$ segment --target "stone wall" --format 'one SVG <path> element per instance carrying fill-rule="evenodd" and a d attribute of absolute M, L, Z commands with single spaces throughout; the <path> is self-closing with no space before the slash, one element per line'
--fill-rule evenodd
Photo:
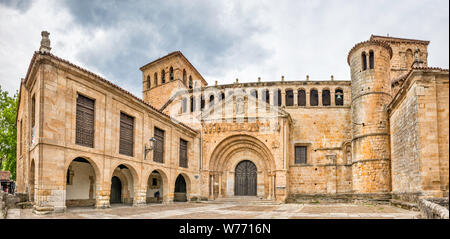
<path fill-rule="evenodd" d="M 430 70 L 420 71 L 416 70 L 412 72 L 411 76 L 405 80 L 403 87 L 397 94 L 394 100 L 390 105 L 390 120 L 392 168 L 392 185 L 394 194 L 404 195 L 406 194 L 430 196 L 437 197 L 448 196 L 448 136 L 449 111 L 448 94 L 448 73 Z"/>
<path fill-rule="evenodd" d="M 398 194 L 409 193 L 413 194 L 421 191 L 420 162 L 420 151 L 418 115 L 418 107 L 415 86 L 413 86 L 406 95 L 402 102 L 398 105 L 396 110 L 392 112 L 390 119 L 390 133 L 392 165 L 392 190 L 394 194 Z"/>
<path fill-rule="evenodd" d="M 449 219 L 449 217 L 448 198 L 435 198 L 427 199 L 429 198 L 425 199 L 420 199 L 419 202 L 419 207 L 421 212 L 421 216 L 424 218 L 431 219 Z"/>
<path fill-rule="evenodd" d="M 65 210 L 66 192 L 66 173 L 71 162 L 76 158 L 80 157 L 88 161 L 93 167 L 95 174 L 95 198 L 97 207 L 108 207 L 112 173 L 119 165 L 123 165 L 131 171 L 132 185 L 128 185 L 133 196 L 132 202 L 136 204 L 145 203 L 148 177 L 153 170 L 159 170 L 163 176 L 165 195 L 161 196 L 166 201 L 173 201 L 175 179 L 180 173 L 188 178 L 190 196 L 199 195 L 199 180 L 195 179 L 194 175 L 199 175 L 199 141 L 196 131 L 172 121 L 169 117 L 158 112 L 135 97 L 97 76 L 58 58 L 51 56 L 38 54 L 33 58 L 30 77 L 21 92 L 21 99 L 25 98 L 30 99 L 32 95 L 36 96 L 36 125 L 34 142 L 27 134 L 23 133 L 27 148 L 21 156 L 24 160 L 18 161 L 20 183 L 17 188 L 19 192 L 35 192 L 30 194 L 35 196 L 36 212 L 42 208 L 52 208 L 57 211 Z M 75 143 L 76 131 L 76 100 L 79 93 L 95 99 L 95 131 L 93 148 L 82 146 Z M 120 120 L 120 112 L 124 112 L 134 117 L 134 141 L 133 156 L 124 155 L 119 153 Z M 157 163 L 153 161 L 153 151 L 149 151 L 144 161 L 144 146 L 149 146 L 148 141 L 153 135 L 154 126 L 165 131 L 164 163 Z M 179 167 L 179 147 L 180 137 L 188 142 L 188 168 Z M 20 102 L 18 120 L 29 119 L 30 100 Z M 31 162 L 34 162 L 35 167 L 32 171 Z M 29 121 L 24 124 L 29 126 Z"/>

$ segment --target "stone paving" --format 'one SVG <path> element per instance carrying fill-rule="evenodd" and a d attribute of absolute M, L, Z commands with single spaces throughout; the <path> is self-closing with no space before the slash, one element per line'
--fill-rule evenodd
<path fill-rule="evenodd" d="M 350 219 L 409 219 L 418 218 L 420 212 L 407 210 L 388 205 L 362 204 L 346 204 L 342 203 L 326 204 L 264 204 L 250 203 L 246 204 L 240 203 L 173 203 L 169 204 L 153 204 L 137 207 L 119 204 L 113 205 L 108 209 L 80 208 L 70 208 L 64 213 L 60 213 L 44 215 L 37 215 L 33 214 L 31 209 L 9 209 L 7 218 L 14 219 L 22 218 L 43 219 L 68 219 L 72 218 L 85 219 L 119 219 L 123 218 L 136 219 L 242 219 L 339 219 L 343 218 Z"/>

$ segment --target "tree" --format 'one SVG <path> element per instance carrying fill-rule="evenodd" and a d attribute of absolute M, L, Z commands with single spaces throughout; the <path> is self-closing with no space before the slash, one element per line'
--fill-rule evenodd
<path fill-rule="evenodd" d="M 17 136 L 17 127 L 16 122 L 18 99 L 18 92 L 12 97 L 10 97 L 7 91 L 3 91 L 0 85 L 0 157 L 2 160 L 1 169 L 3 170 L 10 171 L 12 180 L 16 180 L 16 158 Z"/>

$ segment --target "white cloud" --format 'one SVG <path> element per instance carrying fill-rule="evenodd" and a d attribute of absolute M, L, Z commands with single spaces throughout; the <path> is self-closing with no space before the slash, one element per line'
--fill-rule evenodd
<path fill-rule="evenodd" d="M 37 0 L 25 11 L 0 5 L 0 84 L 10 92 L 18 89 L 20 78 L 25 76 L 33 51 L 38 50 L 41 30 L 47 30 L 51 33 L 52 53 L 88 69 L 107 78 L 137 95 L 141 96 L 140 72 L 138 68 L 148 61 L 166 54 L 172 50 L 181 50 L 204 76 L 210 85 L 216 80 L 221 84 L 232 83 L 237 77 L 241 82 L 256 81 L 259 76 L 265 81 L 277 81 L 284 75 L 286 80 L 303 80 L 308 73 L 312 80 L 328 80 L 332 74 L 336 80 L 349 80 L 349 69 L 346 61 L 347 53 L 355 43 L 366 40 L 373 34 L 430 40 L 428 65 L 448 68 L 449 24 L 449 3 L 445 1 L 361 1 L 357 0 L 343 1 L 284 1 L 226 1 L 212 4 L 208 1 L 162 2 L 159 8 L 157 3 L 137 2 L 137 6 L 126 5 L 104 7 L 102 2 L 96 2 L 95 8 L 89 8 L 90 1 L 75 11 L 63 2 L 52 0 Z M 140 9 L 147 6 L 152 9 Z"/>

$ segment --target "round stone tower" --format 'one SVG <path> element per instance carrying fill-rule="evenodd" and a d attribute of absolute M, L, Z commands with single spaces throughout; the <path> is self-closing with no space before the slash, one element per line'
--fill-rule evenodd
<path fill-rule="evenodd" d="M 354 46 L 350 51 L 348 57 L 348 62 L 350 66 L 352 86 L 352 101 L 351 105 L 352 113 L 352 173 L 353 193 L 358 194 L 379 193 L 390 192 L 391 188 L 390 171 L 390 153 L 389 134 L 388 115 L 385 107 L 391 102 L 390 87 L 390 60 L 392 56 L 392 49 L 387 43 L 373 40 L 360 43 Z"/>

